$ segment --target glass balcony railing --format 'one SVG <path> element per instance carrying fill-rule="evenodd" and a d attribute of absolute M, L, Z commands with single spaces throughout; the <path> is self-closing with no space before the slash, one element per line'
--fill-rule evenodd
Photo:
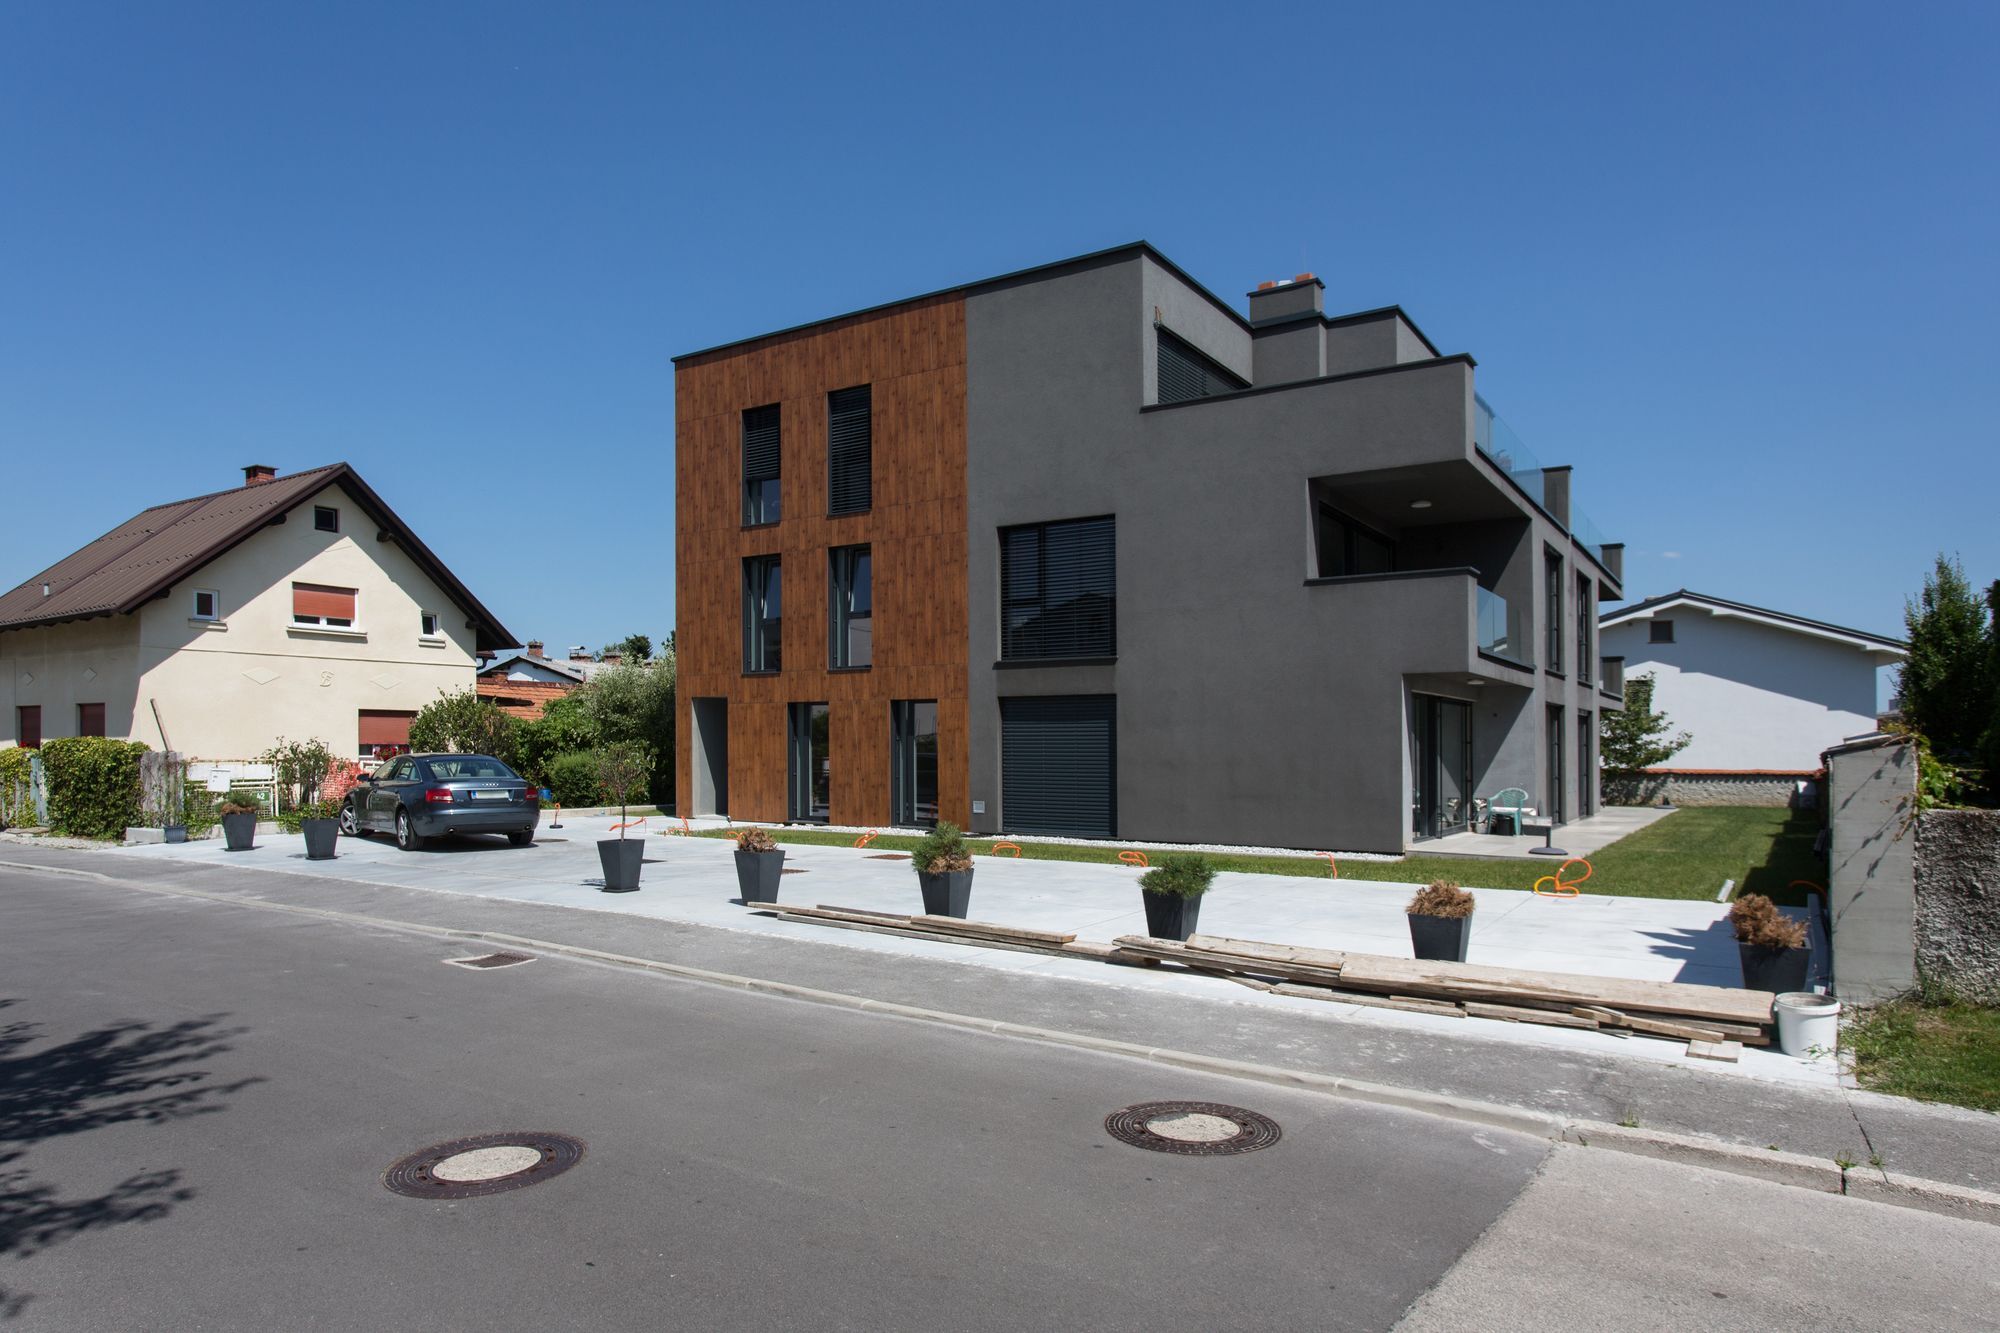
<path fill-rule="evenodd" d="M 1600 564 L 1604 563 L 1604 547 L 1606 540 L 1594 522 L 1572 502 L 1571 519 L 1571 534 Z"/>
<path fill-rule="evenodd" d="M 1511 604 L 1507 599 L 1484 587 L 1478 587 L 1477 595 L 1478 649 L 1481 653 L 1506 659 L 1524 666 L 1531 665 L 1529 631 L 1524 610 Z"/>
<path fill-rule="evenodd" d="M 1512 477 L 1538 505 L 1545 505 L 1543 466 L 1503 418 L 1498 417 L 1484 399 L 1475 395 L 1474 441 L 1477 448 Z"/>

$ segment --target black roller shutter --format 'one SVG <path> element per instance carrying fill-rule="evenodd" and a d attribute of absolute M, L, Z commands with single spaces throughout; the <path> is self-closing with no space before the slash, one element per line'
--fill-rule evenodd
<path fill-rule="evenodd" d="M 1196 349 L 1164 328 L 1156 328 L 1158 402 L 1164 404 L 1187 401 L 1241 389 L 1247 387 L 1242 380 Z"/>
<path fill-rule="evenodd" d="M 828 401 L 829 423 L 829 514 L 839 515 L 866 512 L 871 508 L 872 453 L 872 386 L 863 385 L 830 393 Z"/>
<path fill-rule="evenodd" d="M 743 478 L 747 489 L 754 483 L 780 479 L 781 448 L 780 407 L 773 404 L 743 411 L 742 419 Z"/>
<path fill-rule="evenodd" d="M 1002 826 L 1010 832 L 1108 838 L 1116 836 L 1116 695 L 1002 698 Z"/>

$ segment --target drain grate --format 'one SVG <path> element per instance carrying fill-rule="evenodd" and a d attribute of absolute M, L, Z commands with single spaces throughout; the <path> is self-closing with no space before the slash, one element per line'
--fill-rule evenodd
<path fill-rule="evenodd" d="M 1244 1108 L 1206 1102 L 1164 1101 L 1138 1104 L 1112 1113 L 1104 1122 L 1108 1134 L 1123 1142 L 1153 1151 L 1192 1156 L 1231 1155 L 1259 1150 L 1279 1141 L 1282 1132 L 1275 1120 Z"/>
<path fill-rule="evenodd" d="M 888 860 L 893 861 L 906 861 L 911 859 L 911 854 L 893 853 L 871 854 L 864 859 Z"/>
<path fill-rule="evenodd" d="M 535 1184 L 567 1171 L 585 1156 L 586 1144 L 572 1136 L 541 1132 L 485 1134 L 434 1145 L 396 1161 L 384 1175 L 384 1185 L 393 1192 L 410 1197 L 433 1199 L 457 1199 L 505 1192 Z"/>
<path fill-rule="evenodd" d="M 474 969 L 491 969 L 507 967 L 533 961 L 533 956 L 516 952 L 502 951 L 486 955 L 468 958 L 442 960 L 449 964 Z"/>

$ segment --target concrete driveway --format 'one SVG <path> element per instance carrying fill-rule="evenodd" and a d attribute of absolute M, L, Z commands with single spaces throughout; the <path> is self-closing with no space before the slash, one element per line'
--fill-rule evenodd
<path fill-rule="evenodd" d="M 334 861 L 308 861 L 297 835 L 263 836 L 252 852 L 231 854 L 216 840 L 118 849 L 117 857 L 284 871 L 341 880 L 614 912 L 799 938 L 885 954 L 930 957 L 1010 971 L 1063 976 L 1126 987 L 1229 992 L 1242 1002 L 1307 1007 L 1330 1020 L 1422 1028 L 1673 1063 L 1686 1060 L 1682 1044 L 1479 1020 L 1450 1019 L 1255 993 L 1216 979 L 842 930 L 753 914 L 738 903 L 731 842 L 665 833 L 663 819 L 629 831 L 649 848 L 639 892 L 604 894 L 595 842 L 613 834 L 613 817 L 571 815 L 560 829 L 543 828 L 532 848 L 510 849 L 501 838 L 450 839 L 413 854 L 399 851 L 388 838 L 342 838 Z M 1479 902 L 1469 960 L 1528 969 L 1733 986 L 1742 982 L 1722 904 L 1591 895 L 1565 899 L 1470 886 Z M 1404 911 L 1412 886 L 1224 872 L 1202 904 L 1204 933 L 1399 956 L 1411 955 Z M 1146 930 L 1135 867 L 984 857 L 978 861 L 970 917 L 1104 941 Z M 921 911 L 917 882 L 906 856 L 844 847 L 789 846 L 783 900 L 904 913 Z M 1746 1050 L 1738 1071 L 1756 1076 L 1836 1084 L 1832 1064 L 1799 1062 L 1772 1050 Z"/>

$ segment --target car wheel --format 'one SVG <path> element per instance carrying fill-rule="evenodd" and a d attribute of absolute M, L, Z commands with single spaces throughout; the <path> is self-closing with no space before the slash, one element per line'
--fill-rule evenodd
<path fill-rule="evenodd" d="M 525 847 L 531 845 L 533 841 L 533 831 L 521 831 L 519 832 L 511 832 L 506 835 L 511 846 L 518 847 Z"/>
<path fill-rule="evenodd" d="M 339 831 L 342 836 L 355 837 L 360 835 L 360 831 L 353 802 L 343 802 L 339 817 Z"/>
<path fill-rule="evenodd" d="M 406 810 L 399 809 L 396 816 L 395 827 L 396 844 L 399 848 L 406 851 L 415 851 L 423 846 L 424 838 L 417 833 Z"/>

